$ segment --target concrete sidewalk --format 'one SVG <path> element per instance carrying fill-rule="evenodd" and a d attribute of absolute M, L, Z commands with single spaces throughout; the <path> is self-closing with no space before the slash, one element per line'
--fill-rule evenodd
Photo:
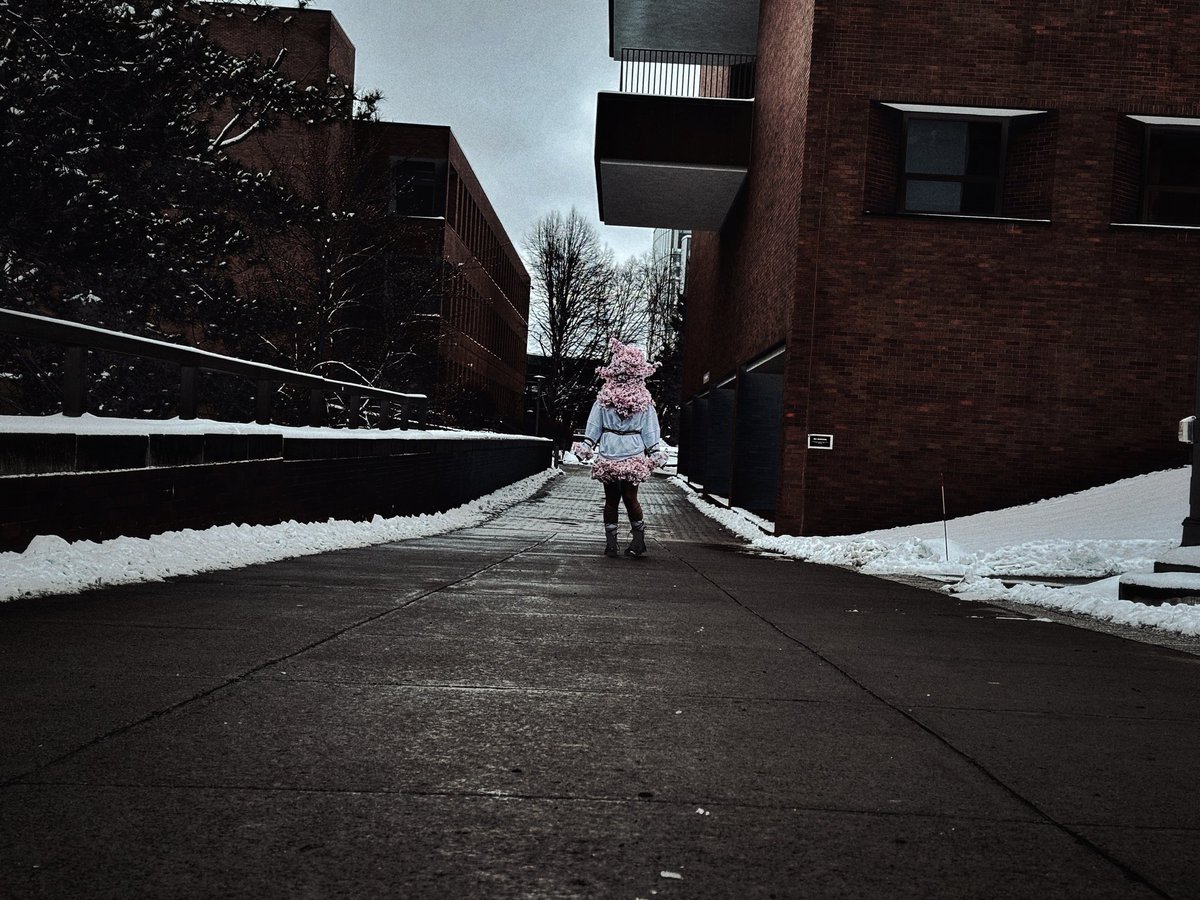
<path fill-rule="evenodd" d="M 3 737 L 0 759 L 0 895 L 7 897 L 731 897 L 1200 897 L 1200 658 L 842 571 L 746 553 L 667 482 L 654 481 L 642 491 L 652 549 L 645 559 L 605 559 L 597 485 L 572 473 L 483 527 L 436 537 L 173 581 L 0 606 Z"/>

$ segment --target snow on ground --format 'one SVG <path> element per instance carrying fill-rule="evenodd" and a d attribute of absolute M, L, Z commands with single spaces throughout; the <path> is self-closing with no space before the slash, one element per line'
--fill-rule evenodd
<path fill-rule="evenodd" d="M 394 428 L 385 430 L 370 428 L 351 429 L 326 427 L 266 425 L 199 419 L 186 420 L 175 418 L 156 420 L 98 416 L 86 414 L 80 417 L 67 417 L 61 414 L 44 416 L 0 416 L 0 433 L 50 434 L 63 433 L 102 435 L 199 434 L 280 434 L 287 438 L 338 438 L 408 440 L 435 438 L 442 440 L 477 439 L 501 440 L 530 439 L 529 435 L 447 429 L 428 430 Z"/>
<path fill-rule="evenodd" d="M 103 586 L 162 580 L 172 577 L 270 562 L 294 557 L 428 536 L 477 525 L 506 507 L 528 498 L 559 472 L 549 469 L 444 513 L 388 518 L 377 516 L 368 522 L 334 521 L 301 524 L 293 521 L 271 526 L 227 525 L 200 530 L 189 529 L 141 538 L 122 537 L 100 542 L 85 541 L 69 542 L 54 536 L 38 536 L 24 552 L 0 553 L 0 601 L 29 596 L 75 592 Z"/>
<path fill-rule="evenodd" d="M 772 526 L 741 510 L 719 508 L 704 500 L 681 480 L 696 507 L 760 549 L 817 563 L 845 566 L 873 575 L 913 575 L 950 581 L 945 590 L 968 599 L 987 601 L 1004 600 L 1086 615 L 1124 625 L 1149 626 L 1190 635 L 1200 635 L 1200 605 L 1181 603 L 1155 606 L 1118 599 L 1120 574 L 1152 571 L 1154 559 L 1176 554 L 1187 509 L 1190 467 L 1135 477 L 1098 488 L 1019 507 L 952 519 L 944 526 L 940 521 L 849 536 L 800 537 L 763 534 Z M 1011 582 L 1011 578 L 1093 579 L 1086 583 L 1063 586 Z M 1200 578 L 1191 577 L 1200 595 Z"/>

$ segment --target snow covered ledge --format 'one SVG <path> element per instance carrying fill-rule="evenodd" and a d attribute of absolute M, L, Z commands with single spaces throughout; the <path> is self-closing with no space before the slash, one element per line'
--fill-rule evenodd
<path fill-rule="evenodd" d="M 1181 603 L 1200 604 L 1200 546 L 1181 546 L 1163 553 L 1156 559 L 1153 573 L 1127 573 L 1121 577 L 1119 588 L 1119 598 L 1154 605 L 1169 603 Z"/>
<path fill-rule="evenodd" d="M 552 462 L 552 442 L 538 437 L 477 432 L 291 428 L 202 421 L 156 421 L 53 417 L 4 417 L 0 422 L 0 452 L 6 475 L 0 478 L 0 550 L 22 550 L 35 535 L 56 535 L 71 541 L 134 537 L 233 523 L 267 525 L 289 521 L 362 520 L 443 512 L 546 469 Z"/>
<path fill-rule="evenodd" d="M 1160 573 L 1131 573 L 1121 576 L 1119 587 L 1119 598 L 1148 605 L 1177 604 L 1189 604 L 1200 605 L 1200 573 L 1164 572 Z"/>
<path fill-rule="evenodd" d="M 476 431 L 307 427 L 228 422 L 203 419 L 136 419 L 89 415 L 71 418 L 60 414 L 47 416 L 0 416 L 0 477 L 209 464 L 271 459 L 320 459 L 416 452 L 432 445 L 458 441 L 511 441 L 534 440 L 528 436 Z"/>

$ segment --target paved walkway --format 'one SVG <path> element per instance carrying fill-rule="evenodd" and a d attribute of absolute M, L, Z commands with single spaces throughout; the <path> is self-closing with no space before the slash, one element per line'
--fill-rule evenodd
<path fill-rule="evenodd" d="M 1200 897 L 1200 658 L 846 572 L 746 553 L 664 481 L 643 490 L 652 552 L 641 560 L 603 558 L 597 487 L 581 475 L 568 475 L 531 501 L 477 529 L 182 580 L 1 606 L 0 894 L 9 897 L 403 897 L 407 898 L 928 897 Z"/>

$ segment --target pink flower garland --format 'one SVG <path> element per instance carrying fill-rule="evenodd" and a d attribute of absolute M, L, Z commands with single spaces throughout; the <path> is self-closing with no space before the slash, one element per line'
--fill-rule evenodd
<path fill-rule="evenodd" d="M 598 368 L 597 373 L 606 381 L 596 397 L 600 405 L 615 410 L 621 419 L 626 419 L 649 408 L 652 403 L 652 398 L 644 383 L 644 378 L 655 372 L 658 366 L 647 361 L 643 352 L 636 347 L 625 345 L 615 338 L 610 341 L 612 356 L 609 366 Z"/>
<path fill-rule="evenodd" d="M 621 419 L 627 419 L 648 408 L 652 402 L 651 395 L 643 382 L 622 382 L 613 380 L 606 382 L 597 395 L 597 400 L 602 406 L 615 410 Z"/>
<path fill-rule="evenodd" d="M 656 462 L 643 455 L 617 460 L 612 460 L 601 457 L 593 464 L 591 475 L 592 479 L 610 483 L 622 481 L 638 484 L 642 483 L 649 479 L 652 471 L 656 466 Z"/>
<path fill-rule="evenodd" d="M 622 344 L 617 338 L 611 338 L 610 343 L 610 351 L 612 355 L 609 366 L 597 368 L 597 372 L 604 380 L 619 379 L 644 379 L 656 371 L 658 365 L 647 362 L 643 352 L 634 346 Z"/>

